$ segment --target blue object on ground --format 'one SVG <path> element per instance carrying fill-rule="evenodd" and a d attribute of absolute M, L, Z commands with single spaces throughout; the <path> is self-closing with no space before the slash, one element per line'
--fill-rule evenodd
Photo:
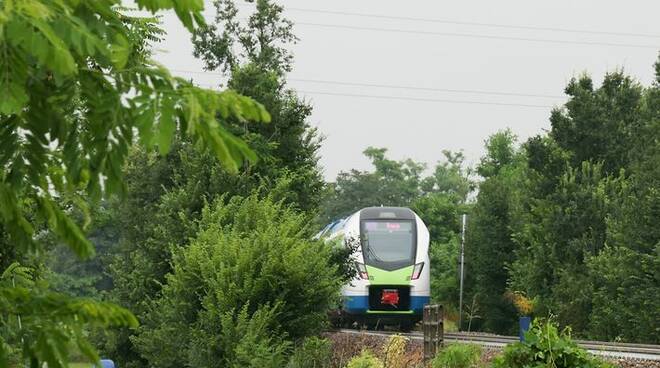
<path fill-rule="evenodd" d="M 102 359 L 101 358 L 99 367 L 102 368 L 116 368 L 115 364 L 112 360 L 108 359 Z"/>
<path fill-rule="evenodd" d="M 521 342 L 525 341 L 524 334 L 529 330 L 531 322 L 531 318 L 528 316 L 521 316 L 523 317 L 519 317 L 519 339 Z"/>

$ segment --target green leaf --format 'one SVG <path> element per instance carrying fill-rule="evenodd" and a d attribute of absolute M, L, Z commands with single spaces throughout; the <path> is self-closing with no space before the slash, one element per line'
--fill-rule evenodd
<path fill-rule="evenodd" d="M 165 97 L 162 101 L 160 111 L 158 138 L 158 145 L 160 153 L 163 155 L 168 154 L 176 128 L 176 124 L 174 120 L 175 115 L 174 102 L 173 98 Z"/>
<path fill-rule="evenodd" d="M 57 235 L 66 242 L 66 243 L 80 258 L 89 258 L 94 256 L 95 252 L 94 248 L 90 241 L 86 238 L 82 231 L 72 219 L 68 216 L 48 197 L 36 197 L 39 211 L 47 222 L 50 229 Z"/>
<path fill-rule="evenodd" d="M 126 37 L 120 33 L 115 34 L 113 42 L 110 47 L 111 53 L 111 59 L 114 66 L 119 69 L 123 69 L 126 65 L 131 51 L 131 47 L 130 43 Z"/>
<path fill-rule="evenodd" d="M 29 97 L 24 86 L 16 83 L 12 83 L 4 85 L 0 81 L 0 91 L 4 92 L 0 102 L 0 114 L 10 115 L 18 112 L 26 105 L 29 100 Z"/>

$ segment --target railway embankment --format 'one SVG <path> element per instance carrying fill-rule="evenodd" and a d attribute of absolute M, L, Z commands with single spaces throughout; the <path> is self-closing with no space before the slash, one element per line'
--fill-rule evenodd
<path fill-rule="evenodd" d="M 396 367 L 424 367 L 423 354 L 423 338 L 419 332 L 414 332 L 401 334 L 385 331 L 371 331 L 349 330 L 344 329 L 326 332 L 324 337 L 330 341 L 332 346 L 332 367 L 344 367 L 350 359 L 358 355 L 366 349 L 382 360 L 386 359 L 391 336 L 398 335 L 404 337 L 406 342 Z M 598 348 L 599 352 L 589 349 L 593 354 L 597 354 L 617 367 L 622 368 L 660 368 L 660 349 L 654 355 L 649 347 L 644 351 L 645 357 L 641 352 L 636 356 L 631 346 L 637 344 L 622 344 L 618 347 L 611 343 L 605 343 L 605 346 Z M 488 367 L 495 357 L 502 352 L 503 347 L 507 344 L 512 342 L 510 337 L 475 333 L 464 334 L 462 339 L 460 334 L 453 333 L 446 336 L 445 344 L 468 343 L 481 346 L 481 362 L 483 367 Z M 590 342 L 592 346 L 594 342 Z"/>

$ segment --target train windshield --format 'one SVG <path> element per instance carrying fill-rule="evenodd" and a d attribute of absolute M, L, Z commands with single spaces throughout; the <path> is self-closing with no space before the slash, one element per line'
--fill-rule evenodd
<path fill-rule="evenodd" d="M 415 259 L 415 249 L 416 235 L 413 221 L 407 220 L 364 220 L 362 223 L 362 249 L 366 264 L 385 269 L 391 270 L 407 266 L 413 264 Z"/>

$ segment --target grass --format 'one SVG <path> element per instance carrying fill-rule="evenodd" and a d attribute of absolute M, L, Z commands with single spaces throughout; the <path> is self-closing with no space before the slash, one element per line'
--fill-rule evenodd
<path fill-rule="evenodd" d="M 77 362 L 73 363 L 69 363 L 69 367 L 72 368 L 90 368 L 92 367 L 92 363 L 86 363 Z"/>
<path fill-rule="evenodd" d="M 456 321 L 445 318 L 443 322 L 445 332 L 457 332 L 458 330 L 457 322 Z"/>

